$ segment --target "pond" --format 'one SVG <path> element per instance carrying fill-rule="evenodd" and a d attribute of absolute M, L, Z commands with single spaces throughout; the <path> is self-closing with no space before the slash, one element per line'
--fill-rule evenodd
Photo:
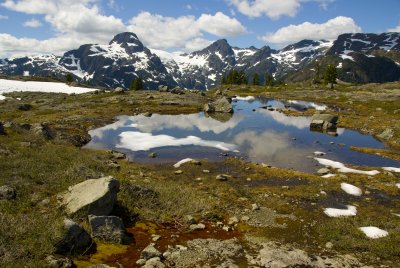
<path fill-rule="evenodd" d="M 362 134 L 356 131 L 341 128 L 337 129 L 336 136 L 310 131 L 309 126 L 312 118 L 303 116 L 298 117 L 288 116 L 276 110 L 286 108 L 296 110 L 304 110 L 310 108 L 324 110 L 326 106 L 300 101 L 283 102 L 278 100 L 270 99 L 239 98 L 233 102 L 234 114 L 216 114 L 211 116 L 200 113 L 180 115 L 167 115 L 153 114 L 150 118 L 143 115 L 131 116 L 120 116 L 115 123 L 90 131 L 92 141 L 85 147 L 99 149 L 113 149 L 126 153 L 130 160 L 143 163 L 174 163 L 184 158 L 205 159 L 212 161 L 222 160 L 225 156 L 235 156 L 254 162 L 267 164 L 273 166 L 308 172 L 315 172 L 319 163 L 314 159 L 314 152 L 325 152 L 324 158 L 352 165 L 381 167 L 386 166 L 400 167 L 400 162 L 375 155 L 365 154 L 351 150 L 350 146 L 377 148 L 384 148 L 383 144 L 371 136 Z M 157 153 L 157 158 L 148 157 L 150 152 Z"/>

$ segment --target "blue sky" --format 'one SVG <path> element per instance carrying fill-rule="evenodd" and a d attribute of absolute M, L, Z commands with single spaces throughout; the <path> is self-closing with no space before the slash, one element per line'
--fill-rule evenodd
<path fill-rule="evenodd" d="M 400 31 L 400 0 L 394 0 L 213 0 L 94 0 L 0 0 L 0 58 L 33 54 L 60 54 L 67 50 L 76 48 L 85 43 L 94 43 L 107 44 L 116 33 L 133 30 L 148 47 L 171 51 L 191 51 L 203 48 L 217 39 L 226 38 L 231 45 L 242 47 L 270 45 L 276 49 L 303 39 L 335 39 L 338 34 L 349 32 L 366 32 L 379 33 L 389 31 Z"/>

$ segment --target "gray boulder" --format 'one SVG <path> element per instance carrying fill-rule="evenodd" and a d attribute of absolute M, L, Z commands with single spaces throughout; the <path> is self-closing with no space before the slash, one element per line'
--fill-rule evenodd
<path fill-rule="evenodd" d="M 35 135 L 44 137 L 46 139 L 52 139 L 53 137 L 53 133 L 52 135 L 50 128 L 46 125 L 41 123 L 37 123 L 32 125 L 31 130 Z"/>
<path fill-rule="evenodd" d="M 391 140 L 389 139 L 393 138 L 394 134 L 395 134 L 393 129 L 388 128 L 386 129 L 381 133 L 377 135 L 378 138 L 384 140 Z"/>
<path fill-rule="evenodd" d="M 100 216 L 108 215 L 112 210 L 117 197 L 117 194 L 119 190 L 119 181 L 110 176 L 97 179 L 91 179 L 70 187 L 67 192 L 60 195 L 59 197 L 62 205 L 68 215 L 78 214 L 82 216 L 86 216 L 90 214 Z"/>
<path fill-rule="evenodd" d="M 70 256 L 70 255 L 74 256 L 79 255 L 86 253 L 90 253 L 91 249 L 93 249 L 95 244 L 93 242 L 90 236 L 80 225 L 73 221 L 69 219 L 64 219 L 64 234 L 62 238 L 56 245 L 56 253 L 59 254 Z"/>
<path fill-rule="evenodd" d="M 336 129 L 336 125 L 338 120 L 338 116 L 334 115 L 326 114 L 314 114 L 311 121 L 310 125 L 310 129 L 314 130 L 325 131 L 330 130 L 334 130 Z"/>
<path fill-rule="evenodd" d="M 121 218 L 114 216 L 99 216 L 89 215 L 89 222 L 91 229 L 92 237 L 98 239 L 102 241 L 111 243 L 116 244 L 129 244 L 129 239 L 125 233 L 125 228 Z"/>
<path fill-rule="evenodd" d="M 117 93 L 124 93 L 125 91 L 125 89 L 121 87 L 118 87 L 114 89 L 114 92 Z"/>
<path fill-rule="evenodd" d="M 213 102 L 205 104 L 204 108 L 204 112 L 209 113 L 217 112 L 226 113 L 233 113 L 233 108 L 231 103 L 231 99 L 226 97 L 223 97 Z"/>
<path fill-rule="evenodd" d="M 153 243 L 152 243 L 149 245 L 141 252 L 140 259 L 148 260 L 157 257 L 161 257 L 162 255 L 162 253 L 155 248 Z"/>
<path fill-rule="evenodd" d="M 158 91 L 161 92 L 169 92 L 168 86 L 160 85 L 159 84 Z"/>
<path fill-rule="evenodd" d="M 48 265 L 45 267 L 50 268 L 72 268 L 76 267 L 71 259 L 67 257 L 58 257 L 51 255 L 50 255 L 45 258 L 45 261 L 46 259 Z"/>
<path fill-rule="evenodd" d="M 0 187 L 0 200 L 8 200 L 15 199 L 16 195 L 16 189 L 8 185 L 4 185 Z"/>

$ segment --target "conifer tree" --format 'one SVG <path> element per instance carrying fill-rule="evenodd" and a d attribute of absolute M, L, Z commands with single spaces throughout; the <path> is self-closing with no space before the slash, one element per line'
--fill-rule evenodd
<path fill-rule="evenodd" d="M 336 84 L 337 75 L 337 71 L 335 66 L 333 65 L 328 65 L 326 69 L 325 70 L 324 76 L 324 80 L 326 84 L 330 84 L 330 88 L 333 89 L 333 86 L 335 82 Z"/>
<path fill-rule="evenodd" d="M 258 73 L 254 73 L 253 75 L 252 84 L 255 85 L 260 85 L 260 79 Z"/>

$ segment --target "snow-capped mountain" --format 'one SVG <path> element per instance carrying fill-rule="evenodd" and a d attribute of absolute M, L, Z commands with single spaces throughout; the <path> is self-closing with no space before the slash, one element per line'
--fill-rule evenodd
<path fill-rule="evenodd" d="M 227 74 L 232 68 L 243 72 L 250 78 L 254 73 L 258 73 L 263 83 L 266 72 L 272 75 L 277 79 L 284 79 L 288 81 L 299 81 L 311 79 L 314 75 L 315 65 L 337 64 L 340 80 L 352 82 L 378 82 L 400 80 L 400 33 L 368 34 L 341 34 L 335 42 L 323 40 L 304 40 L 286 47 L 280 50 L 274 50 L 267 46 L 260 48 L 241 48 L 233 47 L 224 39 L 215 42 L 202 50 L 189 53 L 169 52 L 146 48 L 134 33 L 122 33 L 115 36 L 108 45 L 83 45 L 77 49 L 66 52 L 62 57 L 52 56 L 39 56 L 0 60 L 0 73 L 11 75 L 33 75 L 63 77 L 68 73 L 72 73 L 77 80 L 100 86 L 111 87 L 121 86 L 127 88 L 136 77 L 142 77 L 146 88 L 155 88 L 159 85 L 178 86 L 185 88 L 208 89 L 220 84 L 223 75 Z"/>

